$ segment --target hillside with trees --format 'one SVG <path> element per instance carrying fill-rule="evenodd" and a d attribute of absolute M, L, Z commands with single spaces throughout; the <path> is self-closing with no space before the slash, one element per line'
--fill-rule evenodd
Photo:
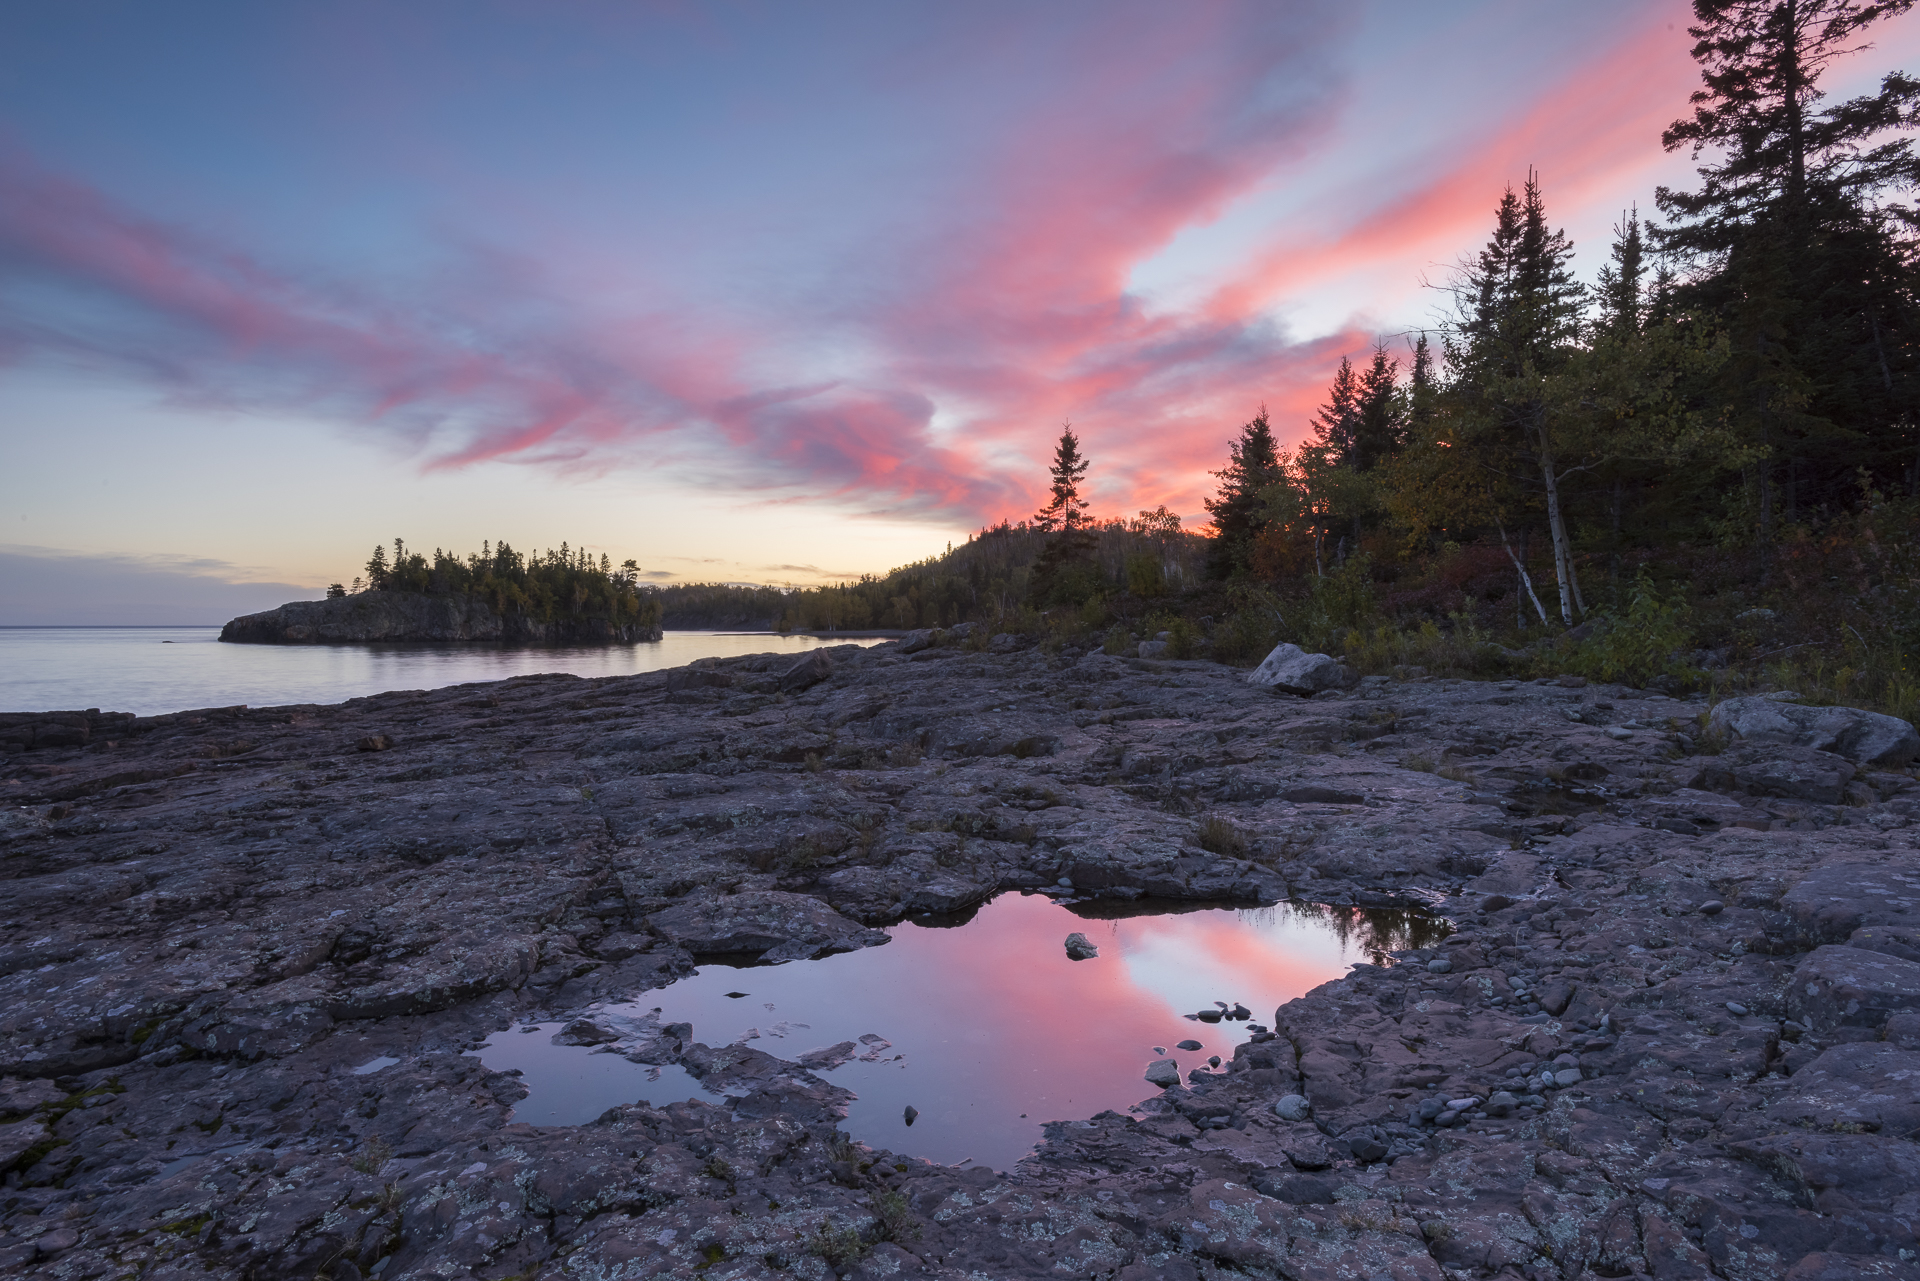
<path fill-rule="evenodd" d="M 1207 531 L 1184 531 L 1168 513 L 1096 520 L 1080 495 L 1091 462 L 1070 426 L 1056 450 L 1048 506 L 1028 521 L 988 528 L 947 555 L 851 585 L 786 594 L 782 627 L 936 626 L 974 617 L 1063 646 L 1103 643 L 1118 649 L 1165 631 L 1179 652 L 1250 662 L 1282 638 L 1338 653 L 1369 671 L 1411 668 L 1519 675 L 1573 673 L 1667 685 L 1794 688 L 1810 698 L 1844 697 L 1914 713 L 1920 700 L 1906 660 L 1920 643 L 1920 315 L 1911 194 L 1920 176 L 1912 145 L 1920 82 L 1890 70 L 1868 95 L 1829 102 L 1820 83 L 1840 55 L 1869 46 L 1875 24 L 1911 9 L 1913 0 L 1696 0 L 1690 35 L 1703 80 L 1687 111 L 1658 141 L 1697 160 L 1697 183 L 1655 193 L 1655 217 L 1627 205 L 1590 284 L 1576 274 L 1576 247 L 1551 221 L 1546 178 L 1531 171 L 1489 198 L 1489 239 L 1443 283 L 1444 316 L 1427 330 L 1382 339 L 1363 361 L 1342 360 L 1299 445 L 1260 408 L 1227 443 Z"/>

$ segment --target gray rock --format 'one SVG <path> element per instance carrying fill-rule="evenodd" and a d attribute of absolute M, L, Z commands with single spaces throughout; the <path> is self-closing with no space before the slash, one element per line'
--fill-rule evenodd
<path fill-rule="evenodd" d="M 778 679 L 778 689 L 784 693 L 795 693 L 806 690 L 830 677 L 834 669 L 833 659 L 823 647 L 813 650 L 785 670 Z"/>
<path fill-rule="evenodd" d="M 1509 1115 L 1517 1104 L 1517 1098 L 1509 1091 L 1501 1090 L 1492 1093 L 1484 1106 L 1488 1114 L 1495 1117 L 1503 1117 Z"/>
<path fill-rule="evenodd" d="M 1720 914 L 1726 906 L 1723 901 L 1716 899 L 1709 899 L 1702 903 L 1697 910 L 1701 915 L 1710 917 Z"/>
<path fill-rule="evenodd" d="M 1168 642 L 1161 640 L 1140 641 L 1137 648 L 1137 657 L 1144 659 L 1161 659 L 1167 657 L 1170 653 L 1170 646 Z"/>
<path fill-rule="evenodd" d="M 1356 1160 L 1364 1164 L 1374 1163 L 1385 1159 L 1389 1152 L 1388 1145 L 1370 1135 L 1363 1134 L 1354 1137 L 1347 1142 L 1349 1149 Z"/>
<path fill-rule="evenodd" d="M 1274 648 L 1254 671 L 1247 676 L 1247 683 L 1302 695 L 1311 695 L 1328 690 L 1346 689 L 1357 683 L 1357 675 L 1335 659 L 1325 654 L 1310 654 L 1289 643 L 1282 643 Z"/>
<path fill-rule="evenodd" d="M 1441 974 L 1451 973 L 1453 967 L 1452 959 L 1445 957 L 1439 957 L 1428 962 L 1426 968 L 1430 973 Z"/>
<path fill-rule="evenodd" d="M 1859 1042 L 1832 1046 L 1792 1074 L 1787 1091 L 1770 1102 L 1766 1114 L 1770 1125 L 1804 1127 L 1819 1131 L 1875 1131 L 1893 1136 L 1920 1133 L 1920 1053 L 1883 1042 Z"/>
<path fill-rule="evenodd" d="M 1149 1064 L 1143 1078 L 1150 1084 L 1162 1089 L 1171 1088 L 1180 1085 L 1181 1077 L 1177 1063 L 1171 1059 L 1158 1059 Z"/>
<path fill-rule="evenodd" d="M 1709 729 L 1730 739 L 1798 746 L 1833 753 L 1855 763 L 1894 766 L 1906 764 L 1920 754 L 1920 735 L 1909 722 L 1888 715 L 1841 707 L 1812 707 L 1763 696 L 1733 698 L 1716 705 L 1709 718 Z"/>
<path fill-rule="evenodd" d="M 1199 1041 L 1191 1039 L 1187 1039 L 1178 1042 L 1176 1048 L 1181 1050 L 1190 1052 L 1197 1051 L 1203 1048 L 1203 1044 Z"/>
<path fill-rule="evenodd" d="M 1292 1122 L 1305 1121 L 1311 1114 L 1312 1108 L 1307 1098 L 1298 1094 L 1288 1094 L 1275 1101 L 1273 1108 L 1275 1115 L 1286 1121 Z"/>
<path fill-rule="evenodd" d="M 899 640 L 899 651 L 904 654 L 914 654 L 934 647 L 936 643 L 935 634 L 932 629 L 918 629 L 909 632 Z"/>
<path fill-rule="evenodd" d="M 904 1122 L 907 1126 L 911 1127 L 920 1114 L 918 1109 L 911 1105 L 907 1105 L 904 1110 Z"/>
<path fill-rule="evenodd" d="M 1098 957 L 1098 948 L 1090 942 L 1084 933 L 1074 932 L 1067 936 L 1065 942 L 1065 952 L 1071 960 L 1078 961 Z"/>
<path fill-rule="evenodd" d="M 1575 1067 L 1562 1069 L 1553 1074 L 1553 1080 L 1556 1085 L 1563 1088 L 1578 1084 L 1584 1079 L 1581 1069 Z"/>

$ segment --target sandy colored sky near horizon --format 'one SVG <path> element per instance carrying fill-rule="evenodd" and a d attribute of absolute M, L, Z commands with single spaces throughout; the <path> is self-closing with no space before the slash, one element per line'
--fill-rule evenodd
<path fill-rule="evenodd" d="M 1197 525 L 1227 442 L 1263 402 L 1286 440 L 1298 439 L 1338 360 L 1437 324 L 1448 267 L 1483 243 L 1500 190 L 1534 165 L 1590 279 L 1621 210 L 1691 176 L 1657 141 L 1696 83 L 1682 2 L 1513 0 L 1052 5 L 478 4 L 25 3 L 0 15 L 0 617 L 4 623 L 218 621 L 234 598 L 265 607 L 353 575 L 376 540 L 473 550 L 489 538 L 532 549 L 567 542 L 640 562 L 654 581 L 823 582 L 926 558 L 986 523 L 1032 512 L 1063 419 L 1083 436 L 1096 512 L 1122 515 L 1163 502 Z M 1861 91 L 1920 46 L 1914 18 L 1900 18 L 1834 74 L 1835 97 Z M 134 579 L 175 594 L 179 618 L 115 617 Z"/>

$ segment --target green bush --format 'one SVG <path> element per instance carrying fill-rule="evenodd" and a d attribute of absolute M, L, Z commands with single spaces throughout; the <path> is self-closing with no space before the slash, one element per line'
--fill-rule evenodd
<path fill-rule="evenodd" d="M 1601 617 L 1593 634 L 1569 647 L 1563 642 L 1553 653 L 1553 662 L 1560 670 L 1597 680 L 1643 686 L 1662 676 L 1689 686 L 1698 683 L 1702 674 L 1687 661 L 1694 638 L 1691 607 L 1681 598 L 1663 596 L 1643 569 L 1636 577 L 1625 612 L 1616 618 Z"/>

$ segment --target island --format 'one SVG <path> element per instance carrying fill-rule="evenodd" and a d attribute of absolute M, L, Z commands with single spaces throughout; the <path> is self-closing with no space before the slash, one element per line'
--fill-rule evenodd
<path fill-rule="evenodd" d="M 598 560 L 563 543 L 560 550 L 524 556 L 504 542 L 484 545 L 483 553 L 462 558 L 435 548 L 431 561 L 396 538 L 392 563 L 380 545 L 352 586 L 334 583 L 323 600 L 293 602 L 228 621 L 219 635 L 222 642 L 278 644 L 345 644 L 379 642 L 491 642 L 568 645 L 615 644 L 661 639 L 660 606 L 655 594 L 637 585 L 638 567 L 632 559 L 615 568 L 604 553 Z"/>

